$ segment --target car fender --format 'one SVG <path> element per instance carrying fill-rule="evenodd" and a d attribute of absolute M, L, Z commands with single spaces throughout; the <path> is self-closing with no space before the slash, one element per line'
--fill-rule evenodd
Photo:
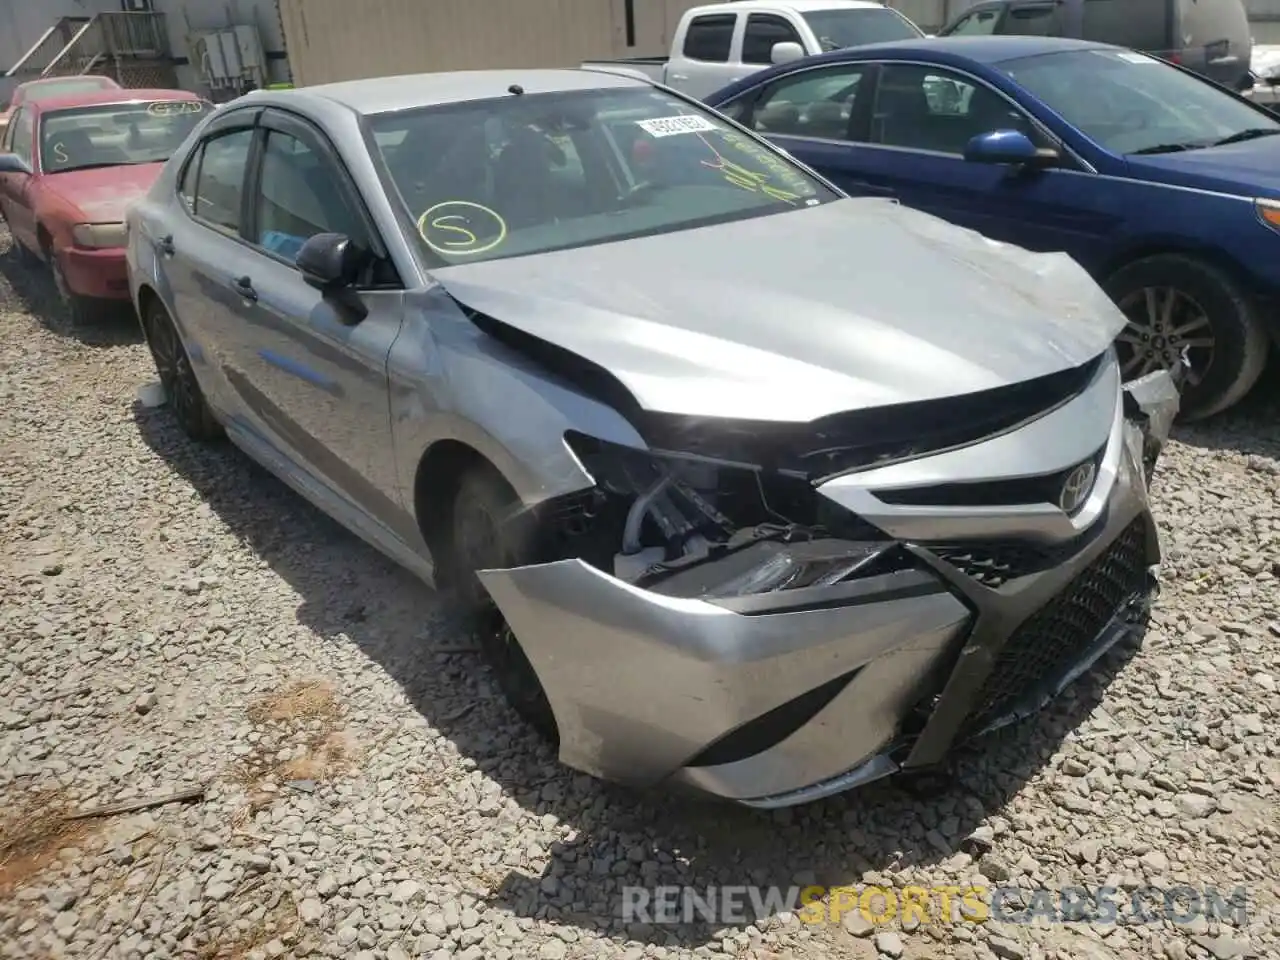
<path fill-rule="evenodd" d="M 643 448 L 645 444 L 636 430 L 621 414 L 477 327 L 441 285 L 411 297 L 408 320 L 388 356 L 389 403 L 399 476 L 405 503 L 412 504 L 415 478 L 423 457 L 432 446 L 447 439 L 460 442 L 475 450 L 498 469 L 526 506 L 591 487 L 594 482 L 563 441 L 566 430 L 576 430 L 614 442 Z M 451 400 L 446 407 L 438 399 L 446 396 Z"/>

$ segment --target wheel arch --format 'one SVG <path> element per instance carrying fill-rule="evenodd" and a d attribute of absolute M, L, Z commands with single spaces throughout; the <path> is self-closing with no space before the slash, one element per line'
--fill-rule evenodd
<path fill-rule="evenodd" d="M 416 467 L 413 485 L 413 512 L 419 531 L 431 554 L 437 583 L 444 588 L 450 586 L 452 537 L 450 520 L 452 504 L 464 476 L 474 469 L 488 469 L 514 490 L 514 486 L 492 459 L 467 442 L 454 438 L 443 438 L 435 441 L 422 452 Z"/>
<path fill-rule="evenodd" d="M 136 307 L 140 318 L 144 316 L 147 309 L 154 303 L 159 302 L 163 302 L 158 293 L 150 283 L 144 281 L 139 285 L 136 297 Z"/>
<path fill-rule="evenodd" d="M 1098 272 L 1098 283 L 1105 284 L 1118 271 L 1138 261 L 1161 255 L 1178 256 L 1200 259 L 1227 273 L 1234 279 L 1246 285 L 1251 295 L 1257 295 L 1257 283 L 1248 270 L 1236 257 L 1218 247 L 1174 237 L 1149 237 L 1128 245 L 1105 261 Z"/>

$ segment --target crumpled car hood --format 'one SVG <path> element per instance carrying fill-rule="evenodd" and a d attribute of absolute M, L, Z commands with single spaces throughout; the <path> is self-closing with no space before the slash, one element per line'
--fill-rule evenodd
<path fill-rule="evenodd" d="M 432 274 L 462 305 L 593 362 L 619 379 L 644 409 L 671 413 L 781 421 L 806 421 L 837 412 L 952 396 L 1006 385 L 1080 365 L 1106 349 L 1126 320 L 1088 274 L 1065 254 L 1032 254 L 890 201 L 851 199 L 772 216 L 608 244 L 436 269 Z"/>

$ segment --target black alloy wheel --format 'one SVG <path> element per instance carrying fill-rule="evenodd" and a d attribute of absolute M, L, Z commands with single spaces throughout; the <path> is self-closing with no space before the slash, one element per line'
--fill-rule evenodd
<path fill-rule="evenodd" d="M 197 380 L 189 357 L 176 328 L 163 305 L 154 299 L 145 309 L 142 319 L 143 330 L 167 401 L 177 421 L 187 435 L 193 439 L 204 441 L 219 438 L 223 432 L 207 403 Z"/>

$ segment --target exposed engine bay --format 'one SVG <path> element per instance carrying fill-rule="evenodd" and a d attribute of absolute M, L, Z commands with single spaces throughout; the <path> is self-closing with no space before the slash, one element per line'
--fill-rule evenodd
<path fill-rule="evenodd" d="M 1107 352 L 1073 368 L 1007 386 L 935 401 L 859 410 L 800 424 L 675 415 L 643 410 L 610 372 L 572 353 L 468 308 L 467 314 L 476 325 L 593 397 L 610 404 L 635 424 L 650 448 L 629 447 L 570 430 L 563 440 L 595 484 L 592 489 L 553 499 L 535 507 L 537 554 L 545 559 L 578 558 L 627 583 L 659 594 L 717 600 L 832 586 L 846 579 L 901 569 L 912 564 L 902 546 L 875 527 L 815 491 L 831 478 L 975 444 L 1021 427 L 1069 403 L 1089 386 Z M 1033 502 L 1041 494 L 1033 477 L 1021 483 L 999 484 L 1001 496 Z"/>

